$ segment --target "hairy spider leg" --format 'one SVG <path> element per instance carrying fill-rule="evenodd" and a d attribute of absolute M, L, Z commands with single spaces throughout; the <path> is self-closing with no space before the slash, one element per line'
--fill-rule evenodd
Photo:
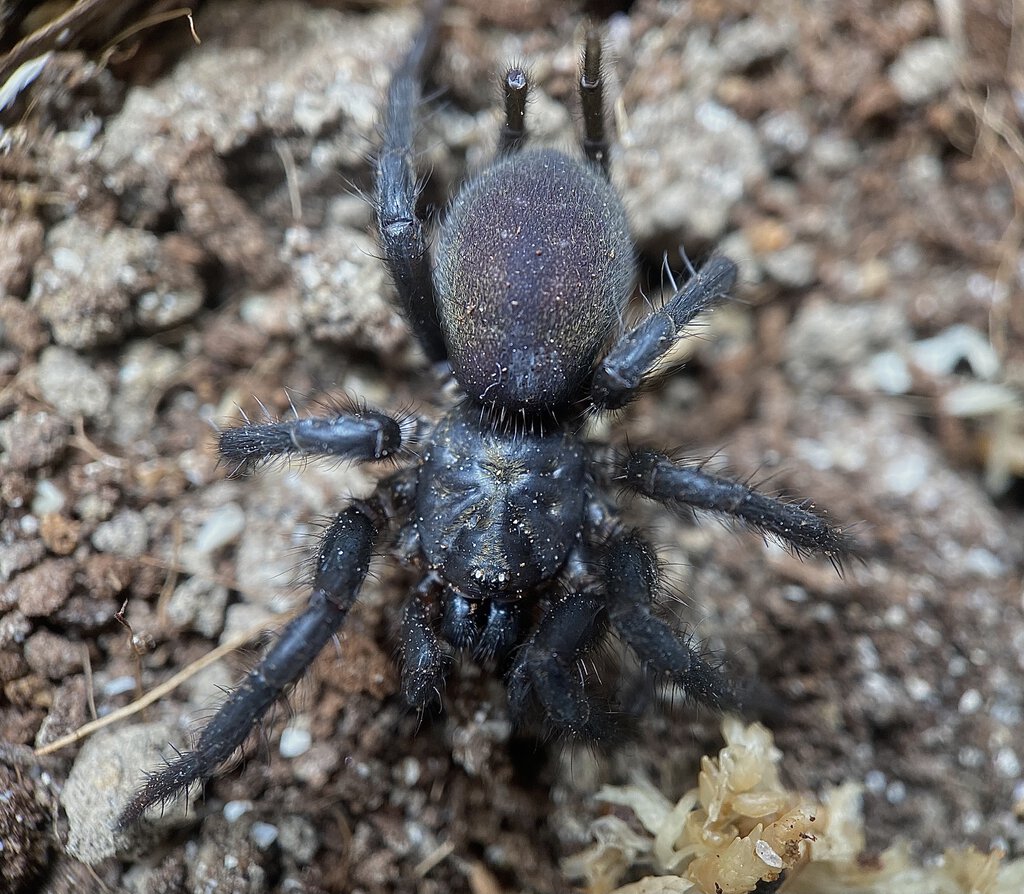
<path fill-rule="evenodd" d="M 166 801 L 194 784 L 205 780 L 240 747 L 251 731 L 270 707 L 308 668 L 324 646 L 342 626 L 366 575 L 382 523 L 381 507 L 358 501 L 338 515 L 325 533 L 318 552 L 312 592 L 307 609 L 286 626 L 271 650 L 230 695 L 201 734 L 193 749 L 182 753 L 162 769 L 150 775 L 145 784 L 122 811 L 117 825 L 125 827 L 139 820 L 150 805 Z"/>
<path fill-rule="evenodd" d="M 590 400 L 598 410 L 615 410 L 624 406 L 637 396 L 645 378 L 674 344 L 697 315 L 725 300 L 736 279 L 737 267 L 731 260 L 723 256 L 715 256 L 709 260 L 661 310 L 647 316 L 633 329 L 619 338 L 595 371 L 591 384 Z"/>
<path fill-rule="evenodd" d="M 401 635 L 403 658 L 401 677 L 402 695 L 408 705 L 422 712 L 440 702 L 447 674 L 451 664 L 451 657 L 445 649 L 434 627 L 433 609 L 436 604 L 436 592 L 440 586 L 440 579 L 431 573 L 420 583 L 407 601 L 403 614 Z"/>
<path fill-rule="evenodd" d="M 522 721 L 526 716 L 533 696 L 537 699 L 553 732 L 585 740 L 606 740 L 616 732 L 612 714 L 586 693 L 579 663 L 607 626 L 601 597 L 589 589 L 564 593 L 550 603 L 535 629 L 520 651 L 508 675 L 508 698 L 512 715 Z"/>
<path fill-rule="evenodd" d="M 502 82 L 504 98 L 504 122 L 499 135 L 498 154 L 505 155 L 519 150 L 525 145 L 527 138 L 527 131 L 525 123 L 525 114 L 530 86 L 527 72 L 521 66 L 513 65 L 506 72 Z"/>
<path fill-rule="evenodd" d="M 403 448 L 403 422 L 391 415 L 370 408 L 363 407 L 335 412 L 328 416 L 314 416 L 269 423 L 251 423 L 226 429 L 219 434 L 218 450 L 232 477 L 250 472 L 254 467 L 277 456 L 332 456 L 351 461 L 379 461 L 394 457 Z"/>
<path fill-rule="evenodd" d="M 766 495 L 744 483 L 709 474 L 696 465 L 677 462 L 660 452 L 651 450 L 639 450 L 617 458 L 618 482 L 627 489 L 659 502 L 678 515 L 687 515 L 690 508 L 730 515 L 764 534 L 773 536 L 799 554 L 815 554 L 824 556 L 837 565 L 844 555 L 853 550 L 854 541 L 840 529 L 830 525 L 805 502 L 789 503 Z"/>
<path fill-rule="evenodd" d="M 424 225 L 415 212 L 418 189 L 412 158 L 417 106 L 420 102 L 424 75 L 436 47 L 439 22 L 443 2 L 435 1 L 428 4 L 423 24 L 410 50 L 397 69 L 388 89 L 382 124 L 382 145 L 376 164 L 376 209 L 379 233 L 385 261 L 397 291 L 401 309 L 413 332 L 430 360 L 437 362 L 447 360 L 447 349 L 438 319 L 428 243 Z"/>
<path fill-rule="evenodd" d="M 588 160 L 599 167 L 607 178 L 610 173 L 609 144 L 606 126 L 604 103 L 604 80 L 601 63 L 602 55 L 601 35 L 596 27 L 590 26 L 587 30 L 579 87 L 584 123 L 584 136 L 582 147 Z"/>
<path fill-rule="evenodd" d="M 705 660 L 699 652 L 680 639 L 668 624 L 653 613 L 652 606 L 659 579 L 658 565 L 653 551 L 640 536 L 632 532 L 620 532 L 610 537 L 605 546 L 605 595 L 608 618 L 613 629 L 632 650 L 649 671 L 665 676 L 681 689 L 686 697 L 719 711 L 740 708 L 739 692 L 728 679 Z"/>

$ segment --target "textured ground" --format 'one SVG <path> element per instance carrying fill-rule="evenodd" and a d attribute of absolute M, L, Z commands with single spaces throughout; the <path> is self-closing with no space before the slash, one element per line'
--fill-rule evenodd
<path fill-rule="evenodd" d="M 183 738 L 253 654 L 220 663 L 89 741 L 37 759 L 30 751 L 128 703 L 236 635 L 303 600 L 291 583 L 309 523 L 372 486 L 374 471 L 316 466 L 227 482 L 215 464 L 210 427 L 263 400 L 275 413 L 333 390 L 437 414 L 447 403 L 391 307 L 364 198 L 383 87 L 418 18 L 412 9 L 336 3 L 202 3 L 193 44 L 186 20 L 147 18 L 163 4 L 117 4 L 122 13 L 90 18 L 5 112 L 0 178 L 0 769 L 3 878 L 30 891 L 493 891 L 566 890 L 558 860 L 587 846 L 597 785 L 642 773 L 671 796 L 692 784 L 700 754 L 719 749 L 717 721 L 677 707 L 651 709 L 638 745 L 609 756 L 549 747 L 510 735 L 500 685 L 467 664 L 454 674 L 445 717 L 421 725 L 399 705 L 391 659 L 408 575 L 381 559 L 337 651 L 329 648 L 249 761 L 215 780 L 184 820 L 174 814 L 146 841 L 113 857 L 97 792 L 131 784 L 162 743 Z M 837 522 L 854 522 L 866 556 L 840 579 L 826 562 L 801 563 L 776 547 L 712 523 L 685 525 L 637 502 L 630 515 L 660 542 L 678 614 L 744 675 L 756 675 L 792 704 L 773 724 L 790 784 L 811 789 L 848 779 L 864 783 L 870 847 L 905 837 L 923 857 L 964 842 L 1024 855 L 1024 592 L 1024 316 L 1022 76 L 1005 4 L 931 4 L 662 2 L 592 5 L 607 24 L 619 142 L 612 160 L 638 242 L 647 294 L 658 300 L 664 251 L 678 272 L 680 244 L 697 259 L 717 244 L 742 264 L 740 299 L 708 320 L 685 368 L 594 436 L 684 449 L 784 493 L 813 497 Z M 529 112 L 538 141 L 572 145 L 581 14 L 530 0 L 514 0 L 495 11 L 476 1 L 448 9 L 434 102 L 421 134 L 427 210 L 435 211 L 464 175 L 486 164 L 497 132 L 495 70 L 508 58 L 528 59 L 538 88 Z M 42 24 L 6 6 L 0 52 Z M 0 60 L 0 83 L 48 45 Z"/>

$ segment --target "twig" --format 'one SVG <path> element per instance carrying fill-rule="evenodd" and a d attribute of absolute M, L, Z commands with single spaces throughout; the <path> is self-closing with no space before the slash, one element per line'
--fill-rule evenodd
<path fill-rule="evenodd" d="M 265 621 L 246 630 L 219 646 L 140 698 L 102 718 L 85 724 L 74 732 L 67 735 L 35 750 L 36 756 L 44 756 L 74 744 L 106 726 L 135 714 L 176 688 L 200 671 L 249 642 L 263 632 L 286 622 L 300 610 L 297 609 L 276 617 L 271 621 Z"/>

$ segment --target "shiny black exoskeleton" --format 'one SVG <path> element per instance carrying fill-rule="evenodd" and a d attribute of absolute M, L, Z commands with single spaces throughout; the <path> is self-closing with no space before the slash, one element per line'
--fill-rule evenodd
<path fill-rule="evenodd" d="M 402 694 L 420 710 L 440 700 L 454 652 L 464 650 L 505 676 L 513 718 L 539 717 L 557 733 L 602 738 L 614 728 L 615 708 L 582 671 L 585 659 L 610 632 L 627 644 L 651 673 L 672 682 L 694 701 L 719 709 L 739 706 L 740 690 L 656 614 L 660 570 L 651 546 L 620 523 L 612 492 L 625 488 L 685 515 L 696 508 L 733 517 L 803 553 L 817 553 L 837 562 L 849 542 L 806 504 L 785 503 L 649 448 L 618 454 L 579 436 L 588 414 L 622 407 L 634 397 L 694 317 L 725 298 L 737 275 L 731 260 L 715 256 L 660 309 L 626 332 L 621 321 L 633 284 L 634 253 L 621 201 L 610 183 L 598 35 L 588 34 L 580 83 L 584 128 L 582 160 L 550 149 L 524 149 L 527 76 L 515 67 L 504 76 L 505 119 L 494 164 L 462 188 L 442 222 L 434 255 L 416 210 L 416 175 L 412 165 L 415 113 L 441 15 L 436 3 L 388 89 L 376 175 L 379 238 L 404 316 L 428 358 L 449 368 L 465 396 L 442 420 L 403 419 L 363 407 L 340 408 L 328 415 L 243 425 L 221 433 L 219 453 L 237 474 L 279 455 L 328 456 L 360 462 L 401 459 L 410 440 L 419 440 L 419 458 L 385 478 L 371 498 L 353 501 L 326 530 L 318 549 L 310 602 L 229 698 L 189 750 L 152 775 L 121 815 L 122 824 L 138 819 L 146 808 L 207 777 L 239 746 L 274 701 L 299 677 L 346 620 L 376 547 L 391 528 L 398 557 L 422 575 L 402 610 Z"/>

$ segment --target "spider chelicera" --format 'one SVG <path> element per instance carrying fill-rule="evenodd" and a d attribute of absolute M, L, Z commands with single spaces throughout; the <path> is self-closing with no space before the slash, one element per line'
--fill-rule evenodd
<path fill-rule="evenodd" d="M 316 417 L 242 425 L 220 434 L 219 455 L 237 473 L 277 456 L 333 457 L 362 463 L 402 458 L 411 439 L 419 440 L 418 458 L 383 479 L 371 497 L 354 501 L 328 525 L 318 546 L 308 607 L 284 628 L 276 643 L 220 708 L 193 747 L 151 776 L 121 814 L 121 825 L 136 821 L 149 806 L 207 778 L 238 748 L 271 705 L 295 682 L 344 623 L 368 570 L 372 553 L 390 531 L 399 558 L 422 574 L 403 609 L 401 687 L 406 702 L 422 711 L 439 701 L 454 652 L 465 651 L 505 676 L 511 715 L 521 721 L 538 714 L 550 730 L 576 737 L 604 739 L 615 727 L 615 707 L 594 694 L 581 662 L 612 631 L 653 674 L 677 686 L 686 697 L 718 710 L 739 707 L 742 691 L 654 612 L 660 572 L 654 551 L 637 532 L 622 525 L 611 492 L 623 488 L 684 514 L 696 509 L 730 516 L 802 553 L 820 554 L 837 562 L 850 543 L 806 504 L 786 503 L 648 448 L 620 453 L 587 441 L 579 434 L 589 414 L 620 409 L 637 395 L 654 369 L 696 316 L 725 299 L 736 278 L 736 265 L 726 257 L 714 256 L 658 311 L 623 333 L 622 318 L 634 283 L 634 250 L 621 200 L 610 184 L 599 35 L 592 29 L 586 39 L 579 87 L 583 114 L 583 160 L 552 149 L 525 149 L 528 78 L 518 66 L 508 70 L 503 81 L 505 113 L 495 161 L 460 190 L 442 223 L 433 255 L 416 209 L 417 179 L 412 163 L 416 108 L 437 35 L 440 3 L 434 5 L 388 88 L 376 171 L 376 210 L 381 246 L 406 320 L 429 360 L 449 366 L 463 396 L 436 424 L 357 406 Z"/>

